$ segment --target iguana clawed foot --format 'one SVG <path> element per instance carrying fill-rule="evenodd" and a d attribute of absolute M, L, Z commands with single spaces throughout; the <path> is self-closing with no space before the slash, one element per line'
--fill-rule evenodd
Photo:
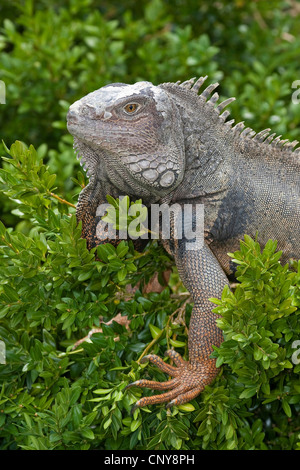
<path fill-rule="evenodd" d="M 209 358 L 204 362 L 193 365 L 189 362 L 184 360 L 181 355 L 173 350 L 169 350 L 164 354 L 172 358 L 177 367 L 172 366 L 166 363 L 158 356 L 150 354 L 142 358 L 141 363 L 150 361 L 173 378 L 165 382 L 160 382 L 148 380 L 139 380 L 129 384 L 126 388 L 134 386 L 149 388 L 155 390 L 171 390 L 169 392 L 142 398 L 137 401 L 132 410 L 132 414 L 138 408 L 148 405 L 168 402 L 166 408 L 186 403 L 198 396 L 207 384 L 211 383 L 212 379 L 216 376 L 218 371 L 215 366 L 215 360 Z"/>

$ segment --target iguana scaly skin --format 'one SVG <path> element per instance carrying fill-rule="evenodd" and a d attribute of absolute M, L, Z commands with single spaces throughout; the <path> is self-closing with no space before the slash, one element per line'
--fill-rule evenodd
<path fill-rule="evenodd" d="M 197 250 L 187 250 L 185 240 L 162 240 L 163 244 L 174 257 L 181 279 L 193 298 L 194 304 L 189 329 L 189 362 L 173 351 L 167 351 L 177 367 L 171 366 L 155 355 L 144 357 L 174 378 L 164 383 L 141 380 L 131 385 L 159 390 L 170 390 L 162 394 L 141 398 L 135 406 L 166 402 L 169 406 L 185 403 L 197 396 L 214 378 L 217 372 L 214 359 L 210 358 L 214 345 L 219 346 L 223 337 L 216 324 L 216 316 L 212 312 L 213 305 L 208 298 L 220 296 L 232 270 L 227 253 L 239 249 L 239 241 L 246 233 L 254 238 L 258 232 L 258 240 L 263 245 L 270 238 L 277 239 L 279 249 L 283 250 L 285 261 L 291 258 L 300 258 L 300 175 L 299 150 L 293 150 L 297 143 L 281 140 L 267 129 L 257 134 L 242 123 L 233 126 L 233 121 L 226 121 L 229 113 L 225 108 L 234 98 L 218 103 L 218 93 L 213 93 L 218 84 L 209 85 L 199 96 L 199 90 L 206 78 L 202 77 L 196 81 L 193 79 L 183 83 L 166 83 L 156 86 L 148 82 L 139 82 L 133 85 L 118 83 L 106 86 L 89 94 L 71 106 L 68 115 L 68 129 L 74 137 L 74 146 L 88 171 L 89 183 L 80 194 L 77 210 L 78 221 L 82 221 L 83 235 L 87 240 L 89 249 L 104 241 L 96 230 L 99 219 L 96 215 L 97 207 L 106 201 L 107 194 L 117 197 L 124 195 L 142 199 L 147 206 L 153 203 L 205 204 L 205 244 Z"/>

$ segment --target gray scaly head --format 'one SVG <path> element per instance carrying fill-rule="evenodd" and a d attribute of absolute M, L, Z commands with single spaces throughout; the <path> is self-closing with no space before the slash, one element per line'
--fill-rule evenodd
<path fill-rule="evenodd" d="M 69 110 L 67 119 L 69 132 L 74 136 L 74 148 L 82 158 L 81 162 L 87 169 L 90 180 L 97 178 L 105 171 L 107 177 L 112 185 L 120 191 L 130 195 L 137 195 L 146 199 L 157 200 L 176 188 L 182 180 L 185 166 L 185 158 L 183 142 L 183 132 L 178 110 L 166 91 L 147 82 L 139 82 L 133 85 L 129 85 L 118 83 L 106 86 L 89 94 L 73 104 Z"/>

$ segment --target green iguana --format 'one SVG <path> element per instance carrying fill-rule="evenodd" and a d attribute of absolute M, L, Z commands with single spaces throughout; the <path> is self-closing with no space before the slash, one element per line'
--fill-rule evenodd
<path fill-rule="evenodd" d="M 91 248 L 106 241 L 97 231 L 98 220 L 97 207 L 106 201 L 106 195 L 117 197 L 124 195 L 141 198 L 147 207 L 154 203 L 205 204 L 204 244 L 198 250 L 187 250 L 184 237 L 180 239 L 161 240 L 165 247 L 174 257 L 181 279 L 191 295 L 194 303 L 189 329 L 189 360 L 185 361 L 176 351 L 167 351 L 167 355 L 172 358 L 176 366 L 171 366 L 154 354 L 144 357 L 173 378 L 165 382 L 140 380 L 130 385 L 167 391 L 161 394 L 141 398 L 134 407 L 165 402 L 170 406 L 185 403 L 197 396 L 218 375 L 215 360 L 210 357 L 213 350 L 212 345 L 220 346 L 223 334 L 216 325 L 216 315 L 212 313 L 213 304 L 208 299 L 220 297 L 233 268 L 226 253 L 239 249 L 239 242 L 245 233 L 253 237 L 258 233 L 258 240 L 262 245 L 270 238 L 278 240 L 278 248 L 284 252 L 283 262 L 291 258 L 300 258 L 300 161 L 300 149 L 294 150 L 298 142 L 289 142 L 271 134 L 269 129 L 256 133 L 241 122 L 233 126 L 234 120 L 226 121 L 229 113 L 225 108 L 234 98 L 218 103 L 219 95 L 214 91 L 218 84 L 209 85 L 199 96 L 199 90 L 207 76 L 180 83 L 166 83 L 156 86 L 149 82 L 141 82 L 131 85 L 120 83 L 110 84 L 85 96 L 70 107 L 67 118 L 69 131 L 74 137 L 74 146 L 87 170 L 89 183 L 80 194 L 77 210 L 78 221 L 82 221 L 82 233 Z"/>

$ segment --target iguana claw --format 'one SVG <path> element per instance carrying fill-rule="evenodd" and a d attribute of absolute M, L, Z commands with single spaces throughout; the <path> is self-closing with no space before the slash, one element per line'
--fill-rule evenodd
<path fill-rule="evenodd" d="M 165 354 L 173 359 L 177 367 L 166 364 L 159 356 L 153 355 L 145 356 L 140 362 L 150 361 L 162 370 L 174 378 L 165 382 L 160 382 L 148 380 L 138 380 L 128 385 L 125 389 L 135 386 L 143 388 L 145 387 L 155 390 L 170 390 L 166 392 L 158 395 L 153 395 L 148 397 L 144 397 L 137 401 L 132 410 L 132 414 L 138 408 L 153 404 L 168 402 L 165 408 L 169 408 L 175 405 L 183 404 L 188 402 L 200 394 L 204 387 L 211 382 L 218 372 L 215 366 L 215 360 L 209 359 L 204 362 L 193 365 L 189 362 L 184 360 L 179 354 L 172 350 L 168 350 Z"/>

